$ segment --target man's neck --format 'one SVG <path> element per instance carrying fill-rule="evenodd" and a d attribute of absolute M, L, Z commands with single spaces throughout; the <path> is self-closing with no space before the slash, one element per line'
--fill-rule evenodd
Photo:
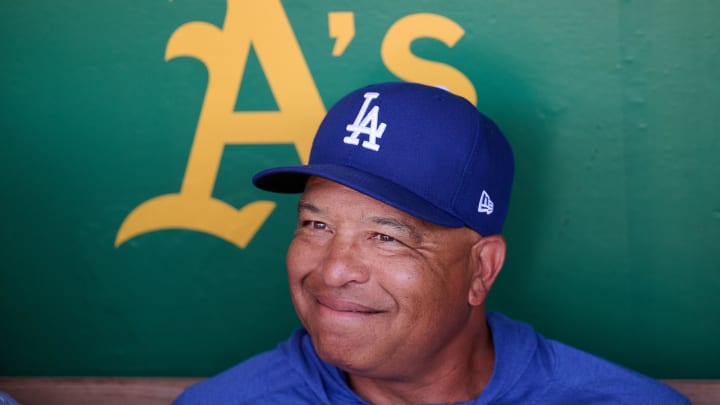
<path fill-rule="evenodd" d="M 457 342 L 458 346 L 466 343 L 464 351 L 456 351 L 454 356 L 444 358 L 436 363 L 428 365 L 421 370 L 417 370 L 406 376 L 399 376 L 395 378 L 377 378 L 372 376 L 348 374 L 348 380 L 351 387 L 361 398 L 374 405 L 423 404 L 439 404 L 463 402 L 477 398 L 489 382 L 493 372 L 495 356 L 493 343 L 488 327 L 484 324 L 471 342 Z"/>

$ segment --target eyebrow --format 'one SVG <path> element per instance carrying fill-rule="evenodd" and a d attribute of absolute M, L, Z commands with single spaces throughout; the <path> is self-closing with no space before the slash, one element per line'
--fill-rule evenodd
<path fill-rule="evenodd" d="M 372 223 L 383 226 L 389 226 L 400 232 L 407 234 L 412 240 L 418 243 L 423 240 L 421 234 L 416 227 L 401 218 L 380 216 L 373 216 L 369 218 Z M 302 199 L 298 203 L 298 212 L 307 211 L 315 214 L 319 214 L 323 212 L 322 209 Z"/>
<path fill-rule="evenodd" d="M 298 213 L 299 213 L 305 210 L 310 212 L 313 213 L 321 213 L 322 210 L 316 206 L 312 204 L 311 204 L 304 200 L 300 200 L 298 204 Z"/>
<path fill-rule="evenodd" d="M 422 238 L 416 227 L 403 220 L 399 218 L 374 216 L 370 218 L 370 221 L 376 224 L 385 226 L 389 226 L 399 231 L 407 234 L 412 240 L 416 242 L 421 242 Z"/>

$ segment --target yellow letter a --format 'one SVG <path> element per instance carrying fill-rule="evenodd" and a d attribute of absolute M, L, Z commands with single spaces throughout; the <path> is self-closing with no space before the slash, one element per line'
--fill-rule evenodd
<path fill-rule="evenodd" d="M 208 23 L 192 22 L 179 27 L 170 38 L 166 51 L 166 60 L 183 56 L 194 57 L 203 62 L 208 69 L 208 85 L 187 167 L 180 192 L 158 196 L 139 205 L 125 219 L 116 236 L 115 247 L 143 233 L 165 229 L 187 229 L 211 234 L 242 248 L 246 247 L 275 207 L 272 201 L 256 201 L 237 210 L 228 204 L 211 196 L 225 144 L 253 144 L 294 143 L 301 160 L 307 163 L 313 133 L 325 110 L 296 38 L 279 0 L 248 1 L 228 0 L 226 19 L 222 30 Z M 251 45 L 254 48 L 280 111 L 234 112 L 236 100 Z"/>

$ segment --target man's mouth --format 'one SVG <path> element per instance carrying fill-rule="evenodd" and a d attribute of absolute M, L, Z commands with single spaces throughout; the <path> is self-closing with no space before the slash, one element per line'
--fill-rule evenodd
<path fill-rule="evenodd" d="M 360 314 L 371 315 L 386 312 L 381 310 L 364 305 L 354 301 L 325 296 L 316 296 L 316 300 L 318 304 L 333 311 L 351 314 Z"/>

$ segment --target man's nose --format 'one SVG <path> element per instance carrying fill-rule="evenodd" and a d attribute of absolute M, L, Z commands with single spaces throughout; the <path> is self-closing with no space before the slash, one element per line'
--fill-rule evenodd
<path fill-rule="evenodd" d="M 336 236 L 328 246 L 322 264 L 322 276 L 326 285 L 336 287 L 341 287 L 350 283 L 363 283 L 369 280 L 369 272 L 363 259 L 360 247 L 358 242 L 345 237 Z"/>

